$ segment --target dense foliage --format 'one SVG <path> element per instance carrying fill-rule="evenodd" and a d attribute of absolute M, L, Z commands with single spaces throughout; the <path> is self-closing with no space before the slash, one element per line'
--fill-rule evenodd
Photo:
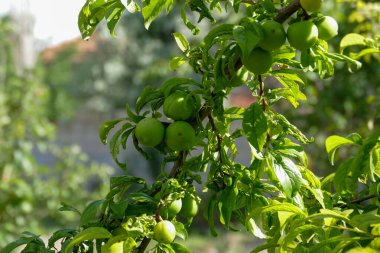
<path fill-rule="evenodd" d="M 347 34 L 339 43 L 339 53 L 329 51 L 328 39 L 336 33 L 334 26 L 320 27 L 325 15 L 317 11 L 320 1 L 233 1 L 226 2 L 193 0 L 181 3 L 181 17 L 185 25 L 196 35 L 200 29 L 187 18 L 187 11 L 198 12 L 199 20 L 208 19 L 213 27 L 199 44 L 192 45 L 182 33 L 174 32 L 174 38 L 183 54 L 172 59 L 171 66 L 176 69 L 187 62 L 198 78 L 176 77 L 167 80 L 158 88 L 147 87 L 140 93 L 133 110 L 127 105 L 125 117 L 105 122 L 99 132 L 101 142 L 108 144 L 114 160 L 124 170 L 128 163 L 119 159 L 120 152 L 127 147 L 127 140 L 131 138 L 136 149 L 147 159 L 146 146 L 151 146 L 164 155 L 160 175 L 151 186 L 144 179 L 125 175 L 110 178 L 110 192 L 102 199 L 92 202 L 81 213 L 79 228 L 58 230 L 50 238 L 47 245 L 36 236 L 28 234 L 7 246 L 2 252 L 8 252 L 20 245 L 27 245 L 23 252 L 126 252 L 191 252 L 178 241 L 173 241 L 175 235 L 186 240 L 188 228 L 202 203 L 205 207 L 204 214 L 212 235 L 217 235 L 215 225 L 217 221 L 230 230 L 244 229 L 267 242 L 251 251 L 286 252 L 377 252 L 380 248 L 379 244 L 378 185 L 380 174 L 380 130 L 376 130 L 364 137 L 355 132 L 345 137 L 334 135 L 326 139 L 325 145 L 330 163 L 336 163 L 335 154 L 344 145 L 355 149 L 347 159 L 338 163 L 336 172 L 319 179 L 310 169 L 303 146 L 313 142 L 283 115 L 274 109 L 282 101 L 289 102 L 296 114 L 300 102 L 308 99 L 302 90 L 309 85 L 304 72 L 314 72 L 322 79 L 334 77 L 335 63 L 344 63 L 351 73 L 363 66 L 358 60 L 365 56 L 379 52 L 377 41 L 355 33 Z M 140 11 L 140 6 L 136 2 L 88 0 L 79 14 L 78 24 L 84 38 L 89 39 L 99 22 L 105 18 L 112 35 L 124 11 Z M 236 86 L 247 85 L 256 100 L 247 109 L 225 106 L 224 99 Z M 162 11 L 170 11 L 178 4 L 168 0 L 143 1 L 141 10 L 147 29 Z M 237 138 L 244 138 L 250 145 L 250 164 L 242 164 L 234 160 L 240 148 L 235 143 Z M 227 23 L 215 17 L 213 11 L 244 14 L 237 23 Z M 285 41 L 285 35 L 278 23 L 283 25 L 289 43 L 272 44 L 273 39 Z M 201 200 L 196 190 L 198 184 L 208 195 Z M 264 23 L 274 21 L 268 30 Z M 53 246 L 60 243 L 61 251 Z M 318 32 L 325 29 L 322 38 Z M 238 128 L 232 128 L 237 122 Z M 144 138 L 153 133 L 151 138 Z"/>

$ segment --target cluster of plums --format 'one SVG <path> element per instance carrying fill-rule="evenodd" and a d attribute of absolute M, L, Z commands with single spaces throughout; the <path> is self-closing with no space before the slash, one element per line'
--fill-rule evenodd
<path fill-rule="evenodd" d="M 242 57 L 242 63 L 252 74 L 259 75 L 265 73 L 269 70 L 272 64 L 272 58 L 271 51 L 278 49 L 284 44 L 287 38 L 290 45 L 299 51 L 303 51 L 312 47 L 316 43 L 318 39 L 329 40 L 336 36 L 338 33 L 338 24 L 331 16 L 323 16 L 322 17 L 315 19 L 314 22 L 310 20 L 301 21 L 290 24 L 286 32 L 281 23 L 271 20 L 267 20 L 262 23 L 263 34 L 263 38 L 256 48 L 253 49 L 249 54 Z M 316 11 L 321 7 L 322 1 L 320 0 L 301 0 L 300 3 L 303 9 L 307 11 Z"/>
<path fill-rule="evenodd" d="M 173 151 L 183 151 L 190 150 L 195 145 L 196 135 L 195 130 L 189 122 L 195 115 L 199 108 L 197 100 L 195 96 L 189 92 L 182 90 L 177 90 L 165 98 L 163 106 L 163 111 L 166 116 L 174 121 L 165 128 L 161 121 L 156 118 L 145 118 L 138 122 L 135 129 L 135 135 L 140 144 L 149 147 L 154 147 L 164 142 L 169 149 Z"/>
<path fill-rule="evenodd" d="M 156 224 L 154 230 L 154 238 L 157 242 L 164 243 L 171 243 L 175 239 L 176 231 L 174 226 L 171 221 L 166 219 L 171 219 L 178 214 L 183 217 L 190 218 L 194 217 L 198 213 L 199 205 L 197 201 L 190 195 L 186 195 L 183 199 L 179 199 L 172 201 L 168 207 L 164 207 L 159 214 L 165 219 Z"/>

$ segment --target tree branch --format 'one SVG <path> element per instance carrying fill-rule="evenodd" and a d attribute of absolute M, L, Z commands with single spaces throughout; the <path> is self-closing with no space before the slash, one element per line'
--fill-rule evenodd
<path fill-rule="evenodd" d="M 142 240 L 142 241 L 138 248 L 138 249 L 137 253 L 144 253 L 145 250 L 148 246 L 151 240 L 152 239 L 150 239 L 146 237 Z"/>
<path fill-rule="evenodd" d="M 299 9 L 301 8 L 300 2 L 299 0 L 295 0 L 288 5 L 282 9 L 281 8 L 278 12 L 278 15 L 276 16 L 275 21 L 282 23 L 286 20 L 292 15 Z"/>
<path fill-rule="evenodd" d="M 362 202 L 378 197 L 378 195 L 373 194 L 371 195 L 370 195 L 357 199 L 351 201 L 346 204 L 336 205 L 337 206 L 341 208 L 345 208 L 349 206 L 347 205 L 356 204 L 360 204 Z"/>

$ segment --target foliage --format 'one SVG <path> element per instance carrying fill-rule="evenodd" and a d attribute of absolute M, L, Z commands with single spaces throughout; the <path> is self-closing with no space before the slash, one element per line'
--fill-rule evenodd
<path fill-rule="evenodd" d="M 302 91 L 308 84 L 305 72 L 315 72 L 321 79 L 334 77 L 336 63 L 344 63 L 351 73 L 361 68 L 362 63 L 358 61 L 367 52 L 373 53 L 379 50 L 377 41 L 364 39 L 362 35 L 350 33 L 341 40 L 339 53 L 329 51 L 329 44 L 320 38 L 300 52 L 287 44 L 270 52 L 272 61 L 271 67 L 263 73 L 250 73 L 246 84 L 256 99 L 247 109 L 225 106 L 223 100 L 232 90 L 231 81 L 240 68 L 245 68 L 243 59 L 259 46 L 265 35 L 261 26 L 261 21 L 268 20 L 291 24 L 308 20 L 313 23 L 322 16 L 320 12 L 308 13 L 302 9 L 298 0 L 288 1 L 232 1 L 227 2 L 194 0 L 181 3 L 181 17 L 186 26 L 195 34 L 200 30 L 187 19 L 187 10 L 199 13 L 199 21 L 206 18 L 213 23 L 213 27 L 198 45 L 191 44 L 184 35 L 175 32 L 174 37 L 183 54 L 174 61 L 180 65 L 186 62 L 199 77 L 195 79 L 179 77 L 170 78 L 158 88 L 145 88 L 137 99 L 134 110 L 127 106 L 126 117 L 105 122 L 98 133 L 104 145 L 108 143 L 114 160 L 121 168 L 126 169 L 129 164 L 119 160 L 120 149 L 127 149 L 127 139 L 132 139 L 135 147 L 142 155 L 148 157 L 143 144 L 139 142 L 135 132 L 136 125 L 145 118 L 152 117 L 162 121 L 166 132 L 172 124 L 183 122 L 192 127 L 196 134 L 195 143 L 180 149 L 172 148 L 164 141 L 155 146 L 156 151 L 164 154 L 160 175 L 151 186 L 144 179 L 125 175 L 112 177 L 110 181 L 110 191 L 104 198 L 90 203 L 82 212 L 78 229 L 56 231 L 45 245 L 36 235 L 28 234 L 2 249 L 6 253 L 20 245 L 27 245 L 23 252 L 33 248 L 45 252 L 55 252 L 54 244 L 58 242 L 62 248 L 59 252 L 108 252 L 115 243 L 123 242 L 123 252 L 145 252 L 150 244 L 149 252 L 191 252 L 179 242 L 149 244 L 155 238 L 154 228 L 162 219 L 160 212 L 175 200 L 191 198 L 197 205 L 205 205 L 204 216 L 208 222 L 211 234 L 216 236 L 216 219 L 228 230 L 244 230 L 266 241 L 251 252 L 267 251 L 272 252 L 377 252 L 380 248 L 378 243 L 380 220 L 378 213 L 378 185 L 380 174 L 380 130 L 375 130 L 365 138 L 356 133 L 343 137 L 337 135 L 331 136 L 326 140 L 326 150 L 331 163 L 335 163 L 335 155 L 343 146 L 352 145 L 356 150 L 352 155 L 338 165 L 336 172 L 319 179 L 309 168 L 308 159 L 303 147 L 313 141 L 283 115 L 275 110 L 280 101 L 285 101 L 296 109 L 307 97 Z M 169 0 L 142 1 L 142 9 L 136 2 L 88 0 L 79 14 L 78 24 L 84 38 L 88 39 L 104 17 L 112 36 L 124 10 L 132 12 L 141 10 L 147 29 L 161 12 L 170 12 L 176 3 Z M 190 94 L 192 98 L 200 96 L 200 106 L 197 113 L 185 121 L 175 121 L 162 115 L 161 108 L 167 98 L 178 91 Z M 193 215 L 181 215 L 181 211 L 171 219 L 178 238 L 187 239 L 187 230 L 193 219 Z M 251 153 L 250 164 L 245 165 L 234 160 L 240 148 L 235 144 L 236 138 L 244 138 L 250 145 Z M 214 17 L 213 11 L 224 11 L 230 15 L 234 13 L 244 13 L 244 17 L 236 23 L 227 23 Z M 195 189 L 198 183 L 209 196 L 201 199 Z M 277 81 L 274 87 L 266 86 L 271 77 Z M 356 54 L 349 54 L 347 50 L 360 47 Z M 238 128 L 232 129 L 233 123 L 238 123 Z"/>
<path fill-rule="evenodd" d="M 17 70 L 13 62 L 12 25 L 12 21 L 6 17 L 0 19 L 0 53 L 2 57 L 0 65 L 0 221 L 1 225 L 0 236 L 0 243 L 1 247 L 20 234 L 20 227 L 38 232 L 45 232 L 55 225 L 60 226 L 72 223 L 77 217 L 64 216 L 56 210 L 60 207 L 62 201 L 79 207 L 85 205 L 90 199 L 97 198 L 105 192 L 104 179 L 111 171 L 110 167 L 90 162 L 84 153 L 77 147 L 59 147 L 53 143 L 55 136 L 55 126 L 48 120 L 49 108 L 47 104 L 50 95 L 49 90 L 41 81 L 38 70 Z M 38 153 L 42 153 L 49 155 L 54 162 L 50 168 L 34 157 Z M 77 191 L 79 186 L 83 191 Z"/>

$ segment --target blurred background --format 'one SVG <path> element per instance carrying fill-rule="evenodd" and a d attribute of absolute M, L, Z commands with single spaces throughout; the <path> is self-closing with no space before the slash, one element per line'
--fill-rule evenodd
<path fill-rule="evenodd" d="M 59 227 L 76 226 L 78 219 L 75 213 L 58 211 L 60 207 L 83 209 L 88 202 L 102 198 L 108 190 L 110 175 L 125 173 L 152 178 L 159 172 L 161 158 L 156 152 L 151 152 L 153 159 L 147 162 L 131 148 L 122 154 L 129 167 L 127 172 L 122 172 L 114 163 L 107 147 L 102 145 L 98 137 L 98 128 L 104 121 L 123 116 L 126 104 L 133 104 L 141 90 L 147 85 L 157 87 L 170 76 L 192 75 L 186 65 L 173 72 L 169 66 L 170 58 L 180 53 L 171 34 L 175 31 L 180 31 L 192 41 L 199 40 L 202 36 L 192 36 L 179 19 L 179 10 L 174 10 L 169 16 L 161 17 L 151 25 L 149 32 L 145 30 L 141 15 L 125 15 L 118 27 L 116 39 L 110 36 L 103 23 L 89 41 L 82 41 L 76 24 L 78 12 L 85 1 L 71 0 L 0 0 L 0 248 L 17 237 L 24 231 L 31 231 L 37 234 L 47 234 Z M 380 114 L 380 68 L 379 55 L 368 55 L 362 59 L 363 68 L 355 74 L 350 74 L 345 65 L 337 65 L 335 77 L 322 81 L 314 74 L 309 75 L 310 83 L 303 89 L 309 99 L 296 110 L 286 103 L 281 103 L 276 109 L 290 118 L 307 136 L 315 138 L 315 142 L 306 147 L 309 155 L 310 166 L 317 175 L 323 176 L 335 169 L 328 163 L 324 145 L 326 137 L 333 134 L 344 135 L 356 132 L 364 136 L 378 126 Z M 341 36 L 350 32 L 356 32 L 373 39 L 379 37 L 380 23 L 380 3 L 376 1 L 352 1 L 325 1 L 323 12 L 336 18 L 340 26 L 340 36 L 331 41 L 331 51 L 338 51 Z M 207 253 L 249 252 L 254 238 L 238 232 L 227 233 L 221 228 L 220 237 L 211 240 L 204 235 L 209 235 L 203 217 L 198 217 L 189 245 L 194 252 Z M 253 100 L 245 86 L 233 90 L 228 102 L 235 106 L 248 106 Z M 239 159 L 248 159 L 249 151 L 241 145 Z M 199 25 L 207 31 L 208 23 L 204 22 Z M 236 20 L 236 16 L 221 17 Z"/>

